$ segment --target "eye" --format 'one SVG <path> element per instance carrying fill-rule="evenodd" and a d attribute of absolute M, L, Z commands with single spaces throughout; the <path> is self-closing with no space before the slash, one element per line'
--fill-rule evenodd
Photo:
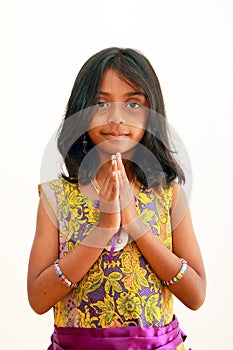
<path fill-rule="evenodd" d="M 110 105 L 106 102 L 99 101 L 98 103 L 97 101 L 97 106 L 100 108 L 108 108 L 109 106 Z"/>
<path fill-rule="evenodd" d="M 141 104 L 136 102 L 129 102 L 131 103 L 127 103 L 126 106 L 127 108 L 136 109 L 140 108 L 141 106 Z"/>

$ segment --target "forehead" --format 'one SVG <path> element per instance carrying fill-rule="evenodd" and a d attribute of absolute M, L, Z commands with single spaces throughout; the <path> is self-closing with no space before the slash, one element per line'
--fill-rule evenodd
<path fill-rule="evenodd" d="M 138 86 L 135 85 L 131 82 L 126 79 L 122 76 L 116 71 L 111 69 L 108 69 L 104 74 L 100 85 L 100 89 L 99 93 L 118 94 L 126 94 L 138 92 L 143 94 L 144 95 L 145 95 L 143 90 Z"/>

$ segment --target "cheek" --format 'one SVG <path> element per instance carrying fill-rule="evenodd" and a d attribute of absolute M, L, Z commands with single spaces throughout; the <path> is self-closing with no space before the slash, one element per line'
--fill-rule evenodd
<path fill-rule="evenodd" d="M 88 135 L 90 138 L 93 144 L 97 144 L 95 143 L 98 142 L 99 133 L 98 132 L 98 128 L 96 127 L 92 127 L 88 130 L 87 134 L 88 132 Z"/>
<path fill-rule="evenodd" d="M 127 119 L 126 124 L 127 124 L 138 129 L 142 129 L 145 130 L 147 126 L 147 119 L 148 119 L 146 115 L 140 114 L 136 114 L 135 112 L 135 115 L 132 115 Z"/>
<path fill-rule="evenodd" d="M 139 129 L 141 129 L 143 133 L 144 133 L 147 127 L 147 120 L 148 120 L 147 116 L 141 116 L 141 118 L 139 118 L 137 123 L 135 123 L 135 126 Z"/>
<path fill-rule="evenodd" d="M 143 127 L 137 128 L 139 127 L 135 128 L 134 134 L 134 138 L 133 136 L 134 141 L 139 142 L 140 142 L 143 137 L 145 133 L 145 129 Z"/>
<path fill-rule="evenodd" d="M 92 119 L 89 125 L 88 129 L 88 133 L 91 133 L 94 129 L 100 125 L 99 121 L 98 123 L 96 119 L 97 118 L 92 118 Z"/>
<path fill-rule="evenodd" d="M 135 131 L 135 141 L 136 139 L 139 143 L 140 141 L 143 137 L 147 128 L 147 124 L 148 120 L 147 116 L 142 116 L 138 121 L 137 123 L 134 123 Z"/>

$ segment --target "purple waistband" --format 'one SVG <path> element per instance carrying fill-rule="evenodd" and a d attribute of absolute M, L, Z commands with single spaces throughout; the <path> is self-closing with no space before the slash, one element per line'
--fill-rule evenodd
<path fill-rule="evenodd" d="M 186 335 L 180 330 L 178 320 L 174 316 L 174 320 L 166 326 L 162 327 L 133 327 L 111 328 L 91 328 L 55 327 L 54 332 L 51 338 L 52 342 L 48 350 L 89 350 L 93 349 L 98 350 L 153 350 L 157 349 L 162 350 L 173 350 L 185 340 Z"/>

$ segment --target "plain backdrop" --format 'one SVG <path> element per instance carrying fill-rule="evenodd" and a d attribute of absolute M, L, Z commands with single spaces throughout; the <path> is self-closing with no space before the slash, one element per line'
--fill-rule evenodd
<path fill-rule="evenodd" d="M 163 91 L 168 118 L 184 142 L 192 163 L 193 184 L 190 205 L 196 234 L 203 254 L 208 281 L 206 302 L 198 311 L 191 311 L 177 301 L 175 307 L 182 328 L 188 335 L 187 343 L 193 350 L 216 349 L 229 349 L 233 343 L 232 320 L 233 312 L 232 301 L 233 283 L 232 271 L 233 243 L 232 216 L 232 171 L 232 129 L 233 107 L 232 101 L 233 61 L 233 4 L 231 0 L 192 0 L 143 0 L 94 1 L 54 0 L 41 1 L 23 0 L 2 0 L 0 4 L 1 48 L 1 106 L 1 223 L 0 228 L 1 328 L 1 349 L 8 350 L 18 349 L 47 350 L 53 327 L 52 311 L 40 317 L 31 310 L 27 300 L 26 284 L 28 259 L 34 235 L 38 200 L 37 185 L 40 181 L 41 161 L 45 147 L 62 119 L 74 80 L 83 63 L 94 53 L 109 46 L 131 47 L 139 50 L 147 56 L 157 72 Z"/>

